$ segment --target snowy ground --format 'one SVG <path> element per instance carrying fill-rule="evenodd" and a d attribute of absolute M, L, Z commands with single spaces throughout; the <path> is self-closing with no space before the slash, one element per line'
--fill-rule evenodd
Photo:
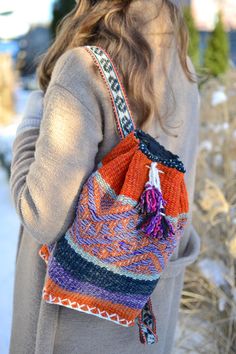
<path fill-rule="evenodd" d="M 1 251 L 2 249 L 0 260 L 0 282 L 2 290 L 0 294 L 0 339 L 1 337 L 0 346 L 0 354 L 7 354 L 8 352 L 11 323 L 12 309 L 13 282 L 15 257 L 18 235 L 19 225 L 19 221 L 12 204 L 10 196 L 7 176 L 4 170 L 0 169 L 0 212 L 1 218 L 0 239 Z"/>

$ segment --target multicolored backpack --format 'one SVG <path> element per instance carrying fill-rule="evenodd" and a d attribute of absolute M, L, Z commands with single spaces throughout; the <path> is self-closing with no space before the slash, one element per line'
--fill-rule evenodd
<path fill-rule="evenodd" d="M 96 171 L 91 174 L 83 186 L 77 205 L 74 222 L 63 237 L 53 244 L 41 246 L 39 254 L 47 262 L 47 272 L 42 296 L 46 302 L 64 306 L 109 320 L 123 326 L 133 326 L 136 322 L 139 326 L 140 342 L 149 344 L 157 342 L 156 323 L 152 309 L 150 297 L 157 285 L 161 275 L 174 251 L 186 224 L 188 212 L 188 198 L 184 178 L 185 169 L 178 156 L 168 151 L 153 138 L 140 129 L 136 129 L 124 90 L 113 62 L 110 57 L 102 48 L 95 46 L 85 46 L 84 48 L 92 57 L 109 91 L 117 125 L 121 140 L 101 161 Z"/>

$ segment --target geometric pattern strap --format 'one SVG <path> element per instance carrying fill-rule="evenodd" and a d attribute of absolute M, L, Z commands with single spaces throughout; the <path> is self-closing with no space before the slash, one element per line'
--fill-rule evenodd
<path fill-rule="evenodd" d="M 136 320 L 137 325 L 138 323 L 139 330 L 139 334 L 140 342 L 143 344 L 152 344 L 157 343 L 159 339 L 157 334 L 156 323 L 156 319 L 152 309 L 152 304 L 151 299 L 150 297 L 142 310 L 140 314 Z"/>
<path fill-rule="evenodd" d="M 117 127 L 121 139 L 125 138 L 125 137 L 135 129 L 135 125 L 124 88 L 121 81 L 117 70 L 110 56 L 105 50 L 100 47 L 96 46 L 84 46 L 84 48 L 91 56 L 94 62 L 98 68 L 101 75 L 105 83 L 109 93 L 111 99 Z"/>

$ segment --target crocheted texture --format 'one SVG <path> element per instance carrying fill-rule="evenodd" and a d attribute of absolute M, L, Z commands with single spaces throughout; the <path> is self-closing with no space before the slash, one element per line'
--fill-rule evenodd
<path fill-rule="evenodd" d="M 161 240 L 149 237 L 136 227 L 143 217 L 138 208 L 141 195 L 148 178 L 149 167 L 152 162 L 139 148 L 141 142 L 135 136 L 134 131 L 118 144 L 102 161 L 101 167 L 89 177 L 82 190 L 76 212 L 75 220 L 66 234 L 52 248 L 51 257 L 46 245 L 42 247 L 40 254 L 48 263 L 48 270 L 44 290 L 44 298 L 47 302 L 70 306 L 80 311 L 86 311 L 86 305 L 95 310 L 88 312 L 108 319 L 125 326 L 134 325 L 134 320 L 140 313 L 157 284 L 160 276 L 175 248 L 187 218 L 188 207 L 187 196 L 182 172 L 159 163 L 157 168 L 164 172 L 160 176 L 163 197 L 166 202 L 166 216 L 174 229 L 174 233 Z"/>

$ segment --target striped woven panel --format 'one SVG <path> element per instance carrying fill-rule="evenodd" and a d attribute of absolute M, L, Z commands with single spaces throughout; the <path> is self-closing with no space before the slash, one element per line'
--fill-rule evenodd
<path fill-rule="evenodd" d="M 109 87 L 115 115 L 123 118 L 116 121 L 122 140 L 101 162 L 98 169 L 90 176 L 84 185 L 77 206 L 75 218 L 73 223 L 65 235 L 56 243 L 48 246 L 44 245 L 40 251 L 40 256 L 48 263 L 47 272 L 43 293 L 43 297 L 47 302 L 57 304 L 104 318 L 124 326 L 132 326 L 146 304 L 157 284 L 161 274 L 174 250 L 179 239 L 183 233 L 183 229 L 187 220 L 188 208 L 188 198 L 184 180 L 184 167 L 178 157 L 167 151 L 149 136 L 139 130 L 135 130 L 133 122 L 129 117 L 129 111 L 119 78 L 102 50 L 96 47 L 87 47 L 95 62 L 100 64 L 99 69 L 107 86 Z M 144 231 L 136 226 L 145 220 L 140 210 L 140 199 L 149 178 L 149 169 L 154 160 L 160 173 L 160 181 L 163 198 L 166 202 L 165 209 L 166 220 L 172 225 L 173 232 L 161 238 L 147 236 Z"/>

